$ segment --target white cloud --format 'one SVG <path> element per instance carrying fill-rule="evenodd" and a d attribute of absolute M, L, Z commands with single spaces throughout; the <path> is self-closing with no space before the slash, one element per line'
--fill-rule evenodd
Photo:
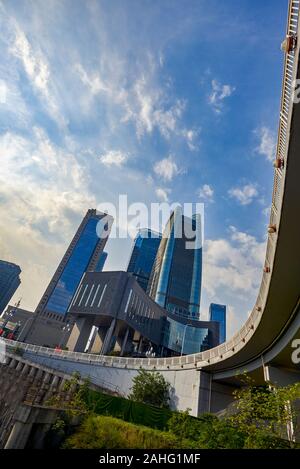
<path fill-rule="evenodd" d="M 170 189 L 164 188 L 156 188 L 155 192 L 158 199 L 163 202 L 168 202 L 169 200 L 169 195 L 171 191 Z"/>
<path fill-rule="evenodd" d="M 177 129 L 177 124 L 185 108 L 185 102 L 178 99 L 172 104 L 168 103 L 168 99 L 166 94 L 162 88 L 151 83 L 151 77 L 143 75 L 136 80 L 132 88 L 127 91 L 120 100 L 125 108 L 126 112 L 122 122 L 132 121 L 136 124 L 137 134 L 139 138 L 146 133 L 152 133 L 156 127 L 164 137 L 168 139 L 172 133 L 176 133 Z"/>
<path fill-rule="evenodd" d="M 24 32 L 13 18 L 8 17 L 7 20 L 11 26 L 14 38 L 10 45 L 9 51 L 14 56 L 20 60 L 29 80 L 34 88 L 42 99 L 46 112 L 62 127 L 66 127 L 67 123 L 66 119 L 61 114 L 58 104 L 54 82 L 54 78 L 51 76 L 49 64 L 39 48 L 33 46 L 29 41 Z"/>
<path fill-rule="evenodd" d="M 248 184 L 242 187 L 232 188 L 228 191 L 229 196 L 236 199 L 243 206 L 251 204 L 253 201 L 258 195 L 258 191 L 255 185 L 253 184 Z"/>
<path fill-rule="evenodd" d="M 28 76 L 36 87 L 42 92 L 46 95 L 48 95 L 48 85 L 50 74 L 48 65 L 46 61 L 43 57 L 41 53 L 35 55 L 32 48 L 23 31 L 16 24 L 15 28 L 16 32 L 14 44 L 11 48 L 11 52 L 22 61 L 25 70 Z"/>
<path fill-rule="evenodd" d="M 104 84 L 99 75 L 99 74 L 95 73 L 91 75 L 89 75 L 80 63 L 76 63 L 74 67 L 75 71 L 77 71 L 81 80 L 83 84 L 87 86 L 92 94 L 92 95 L 96 95 L 100 92 L 107 92 L 109 91 L 109 87 Z"/>
<path fill-rule="evenodd" d="M 255 133 L 258 137 L 260 140 L 260 142 L 256 150 L 260 155 L 265 156 L 268 161 L 272 161 L 275 159 L 276 155 L 276 145 L 277 145 L 275 132 L 273 132 L 268 128 L 264 126 L 260 129 L 256 129 Z"/>
<path fill-rule="evenodd" d="M 122 112 L 120 117 L 117 123 L 127 123 L 132 122 L 136 130 L 136 134 L 139 139 L 146 134 L 150 134 L 156 129 L 168 140 L 172 134 L 181 135 L 178 123 L 182 115 L 186 105 L 185 101 L 171 97 L 168 89 L 163 87 L 157 83 L 157 76 L 160 66 L 159 62 L 155 62 L 153 57 L 148 55 L 144 64 L 142 73 L 140 71 L 133 76 L 132 80 L 128 80 L 128 69 L 123 69 L 119 59 L 115 57 L 108 57 L 109 66 L 104 59 L 98 69 L 87 72 L 81 63 L 76 63 L 75 68 L 82 82 L 90 91 L 91 97 L 95 97 L 101 93 L 106 97 L 108 106 L 114 105 L 119 107 Z M 86 96 L 84 102 L 90 105 L 90 101 Z"/>
<path fill-rule="evenodd" d="M 204 246 L 203 279 L 203 292 L 206 297 L 210 299 L 207 303 L 211 301 L 227 304 L 227 315 L 228 339 L 240 327 L 246 319 L 251 303 L 254 305 L 258 290 L 261 281 L 263 264 L 265 256 L 266 242 L 260 242 L 253 236 L 247 233 L 238 231 L 235 227 L 230 227 L 229 231 L 230 235 L 229 239 L 206 240 Z M 238 304 L 241 305 L 241 309 L 236 308 Z"/>
<path fill-rule="evenodd" d="M 198 189 L 198 197 L 202 199 L 204 199 L 208 201 L 212 201 L 213 199 L 214 192 L 213 188 L 209 185 L 208 184 L 204 184 L 201 188 Z"/>
<path fill-rule="evenodd" d="M 271 208 L 269 207 L 267 207 L 262 210 L 262 214 L 267 217 L 269 217 L 271 213 Z"/>
<path fill-rule="evenodd" d="M 8 87 L 7 86 L 6 82 L 4 80 L 0 79 L 0 104 L 3 104 L 7 102 Z"/>
<path fill-rule="evenodd" d="M 154 167 L 154 171 L 158 176 L 167 181 L 171 181 L 173 178 L 179 174 L 182 174 L 183 170 L 179 168 L 177 164 L 174 160 L 172 156 L 171 155 L 167 158 L 165 158 L 155 163 Z"/>
<path fill-rule="evenodd" d="M 199 134 L 200 130 L 199 128 L 198 130 L 192 129 L 184 129 L 182 132 L 182 134 L 186 141 L 187 145 L 190 150 L 191 151 L 195 151 L 198 149 L 198 145 L 196 144 L 196 140 Z"/>
<path fill-rule="evenodd" d="M 235 87 L 234 87 L 230 85 L 224 85 L 220 84 L 217 80 L 213 79 L 211 83 L 212 89 L 211 93 L 209 96 L 209 102 L 216 113 L 220 114 L 222 112 L 224 104 L 223 101 L 227 98 L 231 96 L 235 90 Z"/>
<path fill-rule="evenodd" d="M 0 158 L 1 162 L 0 185 L 0 223 L 1 227 L 0 246 L 0 257 L 15 262 L 21 266 L 24 279 L 18 291 L 25 297 L 26 307 L 34 305 L 56 267 L 66 247 L 66 240 L 72 239 L 74 232 L 74 226 L 78 225 L 87 208 L 96 206 L 96 198 L 89 193 L 88 188 L 89 175 L 79 163 L 73 154 L 67 150 L 53 144 L 43 130 L 39 128 L 34 128 L 32 134 L 26 138 L 15 133 L 7 132 L 0 137 Z"/>
<path fill-rule="evenodd" d="M 100 160 L 104 165 L 108 167 L 113 166 L 121 167 L 127 161 L 128 157 L 128 155 L 118 150 L 116 151 L 112 150 L 100 156 Z"/>

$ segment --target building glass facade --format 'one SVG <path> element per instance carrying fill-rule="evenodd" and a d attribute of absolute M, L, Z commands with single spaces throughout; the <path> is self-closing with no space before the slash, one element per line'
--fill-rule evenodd
<path fill-rule="evenodd" d="M 183 317 L 195 319 L 199 318 L 201 291 L 202 269 L 202 253 L 201 230 L 201 222 L 200 215 L 196 215 L 191 218 L 183 216 L 181 209 L 177 208 L 172 214 L 169 220 L 161 242 L 158 251 L 151 274 L 148 291 L 149 295 L 161 306 L 171 312 Z"/>
<path fill-rule="evenodd" d="M 21 270 L 19 266 L 13 263 L 8 262 L 0 260 L 0 314 L 2 313 L 17 289 L 21 282 L 20 277 Z"/>
<path fill-rule="evenodd" d="M 141 287 L 146 291 L 147 291 L 148 284 L 151 272 L 155 259 L 160 242 L 161 238 L 161 235 L 152 231 L 148 229 L 144 229 L 139 231 L 134 241 L 134 244 L 131 255 L 128 265 L 127 272 L 132 273 Z"/>
<path fill-rule="evenodd" d="M 198 353 L 210 348 L 209 337 L 209 330 L 205 327 L 194 327 L 188 324 L 183 324 L 168 317 L 165 324 L 162 343 L 164 347 L 183 355 Z"/>
<path fill-rule="evenodd" d="M 103 271 L 104 265 L 106 261 L 108 254 L 108 253 L 103 251 L 100 257 L 96 267 L 95 270 L 96 272 L 100 272 Z"/>
<path fill-rule="evenodd" d="M 210 306 L 209 311 L 209 315 L 210 321 L 215 321 L 219 323 L 219 331 L 220 343 L 222 343 L 226 341 L 226 306 L 224 305 L 216 304 L 212 303 Z"/>
<path fill-rule="evenodd" d="M 107 237 L 103 234 L 110 230 L 110 223 L 104 214 L 99 213 L 92 209 L 87 212 L 87 213 L 62 261 L 58 269 L 48 287 L 41 301 L 41 304 L 47 300 L 45 304 L 40 311 L 47 313 L 50 312 L 59 315 L 65 315 L 82 277 L 85 271 L 90 270 L 98 271 L 97 269 L 102 268 L 106 257 L 102 257 L 103 250 Z"/>

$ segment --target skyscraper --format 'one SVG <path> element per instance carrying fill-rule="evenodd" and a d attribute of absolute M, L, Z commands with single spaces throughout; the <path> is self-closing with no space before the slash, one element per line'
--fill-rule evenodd
<path fill-rule="evenodd" d="M 219 331 L 220 343 L 222 343 L 226 341 L 226 306 L 224 305 L 217 304 L 211 303 L 209 309 L 209 320 L 219 322 Z"/>
<path fill-rule="evenodd" d="M 182 317 L 198 319 L 199 315 L 201 291 L 202 265 L 202 249 L 201 218 L 198 213 L 191 218 L 184 216 L 179 206 L 171 215 L 164 232 L 151 273 L 148 289 L 148 294 L 161 306 L 171 312 Z"/>
<path fill-rule="evenodd" d="M 108 254 L 107 252 L 103 251 L 100 256 L 99 260 L 96 266 L 95 271 L 100 272 L 103 270 Z"/>
<path fill-rule="evenodd" d="M 148 229 L 141 229 L 136 236 L 133 247 L 130 259 L 128 265 L 127 272 L 132 273 L 141 287 L 147 292 L 148 283 L 153 265 L 161 239 L 161 234 L 152 231 Z"/>
<path fill-rule="evenodd" d="M 58 319 L 65 315 L 68 309 L 71 300 L 76 290 L 85 271 L 94 271 L 96 270 L 110 231 L 113 220 L 111 216 L 98 212 L 94 209 L 90 209 L 85 216 L 67 250 L 64 256 L 51 280 L 36 310 L 37 314 L 47 315 L 52 318 Z"/>
<path fill-rule="evenodd" d="M 0 260 L 0 314 L 2 313 L 6 306 L 9 302 L 11 298 L 14 294 L 21 282 L 19 275 L 20 275 L 21 271 L 20 267 L 16 264 Z"/>

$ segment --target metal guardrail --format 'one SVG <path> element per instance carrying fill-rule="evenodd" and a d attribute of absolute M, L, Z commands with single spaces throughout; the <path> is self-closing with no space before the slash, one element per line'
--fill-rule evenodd
<path fill-rule="evenodd" d="M 149 359 L 117 357 L 113 357 L 66 351 L 59 351 L 39 346 L 17 343 L 25 351 L 62 359 L 114 367 L 172 369 L 198 367 L 200 368 L 227 358 L 239 351 L 246 344 L 253 334 L 261 319 L 267 299 L 270 281 L 270 274 L 263 273 L 262 280 L 256 303 L 247 321 L 237 333 L 227 342 L 205 352 L 179 357 Z M 276 158 L 284 161 L 283 169 L 275 169 L 272 201 L 270 219 L 270 223 L 279 226 L 285 179 L 285 171 L 289 140 L 289 131 L 293 91 L 293 82 L 295 78 L 295 51 L 290 51 L 285 57 L 278 136 Z M 300 0 L 290 0 L 287 30 L 287 35 L 297 35 L 299 24 L 299 12 Z M 270 235 L 268 239 L 265 260 L 267 265 L 272 265 L 275 253 L 276 243 L 275 235 Z M 16 342 L 5 340 L 8 345 L 16 346 Z M 300 51 L 297 46 L 297 53 Z"/>

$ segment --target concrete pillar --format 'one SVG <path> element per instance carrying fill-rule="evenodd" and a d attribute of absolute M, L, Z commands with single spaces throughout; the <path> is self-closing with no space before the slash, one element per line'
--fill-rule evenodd
<path fill-rule="evenodd" d="M 30 369 L 30 368 L 29 364 L 26 363 L 23 368 L 21 374 L 24 375 L 28 374 Z"/>
<path fill-rule="evenodd" d="M 15 422 L 11 432 L 4 448 L 5 449 L 24 449 L 28 440 L 32 427 L 32 423 L 25 423 L 18 421 L 16 422 Z"/>
<path fill-rule="evenodd" d="M 19 373 L 22 369 L 24 365 L 24 363 L 20 361 L 19 361 L 16 367 L 16 371 L 19 371 Z"/>
<path fill-rule="evenodd" d="M 264 378 L 267 383 L 283 387 L 300 382 L 300 371 L 287 369 L 285 368 L 268 365 L 264 367 Z"/>
<path fill-rule="evenodd" d="M 211 374 L 201 371 L 199 371 L 200 377 L 198 387 L 199 385 L 198 402 L 198 415 L 200 415 L 204 413 L 211 412 L 211 394 L 212 376 Z"/>
<path fill-rule="evenodd" d="M 18 363 L 16 359 L 12 358 L 9 364 L 9 368 L 16 368 L 17 364 Z"/>
<path fill-rule="evenodd" d="M 143 338 L 141 335 L 138 346 L 138 350 L 136 350 L 140 353 L 142 352 L 143 346 Z"/>
<path fill-rule="evenodd" d="M 116 319 L 111 320 L 111 324 L 107 332 L 103 345 L 101 353 L 104 355 L 105 355 L 111 351 L 111 344 L 112 338 L 116 324 Z"/>
<path fill-rule="evenodd" d="M 121 324 L 118 320 L 114 331 L 113 336 L 115 340 L 114 341 L 113 347 L 113 351 L 117 352 L 121 352 L 122 344 L 123 341 L 121 336 L 120 335 Z"/>
<path fill-rule="evenodd" d="M 100 354 L 103 346 L 104 342 L 108 329 L 107 327 L 99 327 L 97 331 L 96 332 L 93 343 L 91 345 L 91 350 L 90 348 L 91 353 Z"/>
<path fill-rule="evenodd" d="M 125 334 L 121 348 L 121 351 L 120 356 L 123 356 L 126 350 L 127 340 L 128 342 L 129 331 L 130 331 L 129 327 L 128 327 L 125 333 Z"/>
<path fill-rule="evenodd" d="M 68 349 L 72 351 L 79 352 L 84 352 L 87 344 L 94 321 L 94 317 L 85 316 L 77 319 L 74 325 L 67 344 Z"/>

